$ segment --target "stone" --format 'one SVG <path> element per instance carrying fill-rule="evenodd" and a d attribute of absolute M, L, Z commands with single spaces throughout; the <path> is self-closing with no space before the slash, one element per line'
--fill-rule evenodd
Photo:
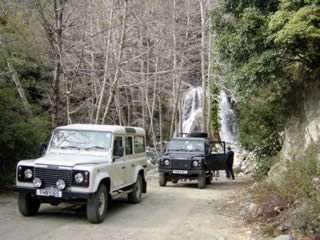
<path fill-rule="evenodd" d="M 294 238 L 290 235 L 281 235 L 275 238 L 273 239 L 276 240 L 294 240 Z"/>

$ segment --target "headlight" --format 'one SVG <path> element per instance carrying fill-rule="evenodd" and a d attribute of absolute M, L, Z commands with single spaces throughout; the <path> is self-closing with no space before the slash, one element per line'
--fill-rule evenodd
<path fill-rule="evenodd" d="M 194 167 L 198 167 L 199 166 L 199 162 L 197 161 L 193 161 L 193 163 L 192 163 Z"/>
<path fill-rule="evenodd" d="M 31 169 L 26 169 L 24 172 L 24 178 L 27 179 L 31 179 L 33 175 L 33 173 Z"/>
<path fill-rule="evenodd" d="M 165 160 L 164 163 L 165 166 L 167 166 L 171 163 L 170 162 L 169 160 Z"/>
<path fill-rule="evenodd" d="M 61 190 L 65 189 L 66 185 L 65 181 L 61 179 L 59 179 L 56 183 L 57 188 L 60 190 Z"/>
<path fill-rule="evenodd" d="M 81 173 L 77 173 L 74 177 L 76 183 L 79 184 L 83 182 L 84 180 L 84 175 Z"/>
<path fill-rule="evenodd" d="M 35 188 L 40 188 L 42 184 L 42 182 L 40 178 L 36 177 L 35 179 L 34 177 L 33 184 Z"/>

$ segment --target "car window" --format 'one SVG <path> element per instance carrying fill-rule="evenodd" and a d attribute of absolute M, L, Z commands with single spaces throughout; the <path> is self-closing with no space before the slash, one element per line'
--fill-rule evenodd
<path fill-rule="evenodd" d="M 125 151 L 126 155 L 130 155 L 133 154 L 133 148 L 132 137 L 130 136 L 126 136 L 125 139 Z"/>
<path fill-rule="evenodd" d="M 117 156 L 121 155 L 119 154 L 121 150 L 122 148 L 123 150 L 123 146 L 122 137 L 120 136 L 116 136 L 114 139 L 114 145 L 113 152 L 113 156 Z"/>
<path fill-rule="evenodd" d="M 140 153 L 145 152 L 145 148 L 144 137 L 142 136 L 135 136 L 134 139 L 134 145 L 135 153 Z"/>

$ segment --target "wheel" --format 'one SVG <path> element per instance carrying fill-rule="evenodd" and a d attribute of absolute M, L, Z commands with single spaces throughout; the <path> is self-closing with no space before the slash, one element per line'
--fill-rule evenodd
<path fill-rule="evenodd" d="M 173 181 L 172 179 L 172 183 L 176 184 L 177 182 L 178 184 L 178 180 L 174 179 Z"/>
<path fill-rule="evenodd" d="M 198 176 L 198 188 L 202 189 L 205 188 L 206 182 L 206 174 L 204 173 Z"/>
<path fill-rule="evenodd" d="M 209 174 L 209 176 L 207 176 L 206 180 L 206 184 L 211 184 L 213 174 L 212 173 L 211 171 Z"/>
<path fill-rule="evenodd" d="M 40 207 L 40 201 L 34 197 L 33 197 L 29 194 L 23 193 L 19 193 L 18 196 L 18 208 L 20 212 L 22 215 L 27 217 L 30 216 L 34 216 L 37 214 Z"/>
<path fill-rule="evenodd" d="M 167 180 L 164 173 L 160 173 L 159 176 L 159 185 L 162 187 L 166 186 L 167 182 Z"/>
<path fill-rule="evenodd" d="M 87 204 L 87 217 L 90 222 L 96 224 L 96 223 L 100 223 L 104 221 L 104 219 L 108 204 L 108 195 L 107 190 L 105 185 L 101 184 L 98 189 L 96 193 L 94 194 L 92 198 L 88 199 Z"/>
<path fill-rule="evenodd" d="M 140 202 L 142 197 L 143 181 L 141 175 L 138 175 L 136 183 L 132 186 L 132 193 L 131 191 L 128 195 L 128 198 L 129 202 L 134 203 L 136 203 L 135 204 Z"/>

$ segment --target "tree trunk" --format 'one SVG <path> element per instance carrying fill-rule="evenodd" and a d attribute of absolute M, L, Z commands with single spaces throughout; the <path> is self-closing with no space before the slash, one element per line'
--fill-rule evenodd
<path fill-rule="evenodd" d="M 105 122 L 105 119 L 110 110 L 111 104 L 114 97 L 116 87 L 117 88 L 118 83 L 120 71 L 120 66 L 122 59 L 124 44 L 126 28 L 127 10 L 127 6 L 128 0 L 124 0 L 125 6 L 124 5 L 124 10 L 122 22 L 122 28 L 121 35 L 120 39 L 119 50 L 116 61 L 116 69 L 113 81 L 111 86 L 110 87 L 110 94 L 108 98 L 107 105 L 106 105 L 102 120 L 102 124 L 106 123 Z"/>

